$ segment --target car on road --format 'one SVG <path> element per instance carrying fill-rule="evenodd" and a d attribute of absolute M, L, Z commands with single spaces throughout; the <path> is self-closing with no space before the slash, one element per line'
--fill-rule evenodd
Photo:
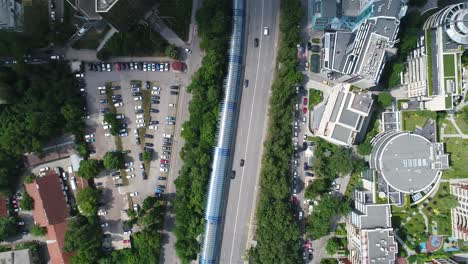
<path fill-rule="evenodd" d="M 130 195 L 132 197 L 139 195 L 138 194 L 138 192 L 131 192 Z"/>
<path fill-rule="evenodd" d="M 267 36 L 269 35 L 269 28 L 268 27 L 264 27 L 263 33 L 266 37 Z"/>
<path fill-rule="evenodd" d="M 244 158 L 243 160 L 242 158 L 240 161 L 240 166 L 243 167 L 245 162 Z"/>
<path fill-rule="evenodd" d="M 259 40 L 260 39 L 256 38 L 254 40 L 254 47 L 258 47 L 259 45 Z"/>
<path fill-rule="evenodd" d="M 137 101 L 141 101 L 143 99 L 142 96 L 137 96 L 133 98 L 135 99 L 133 100 Z"/>
<path fill-rule="evenodd" d="M 236 172 L 233 170 L 231 173 L 231 179 L 235 179 Z"/>

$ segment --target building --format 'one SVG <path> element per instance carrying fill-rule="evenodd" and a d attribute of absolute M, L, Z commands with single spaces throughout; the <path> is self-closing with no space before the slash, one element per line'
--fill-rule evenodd
<path fill-rule="evenodd" d="M 429 264 L 457 264 L 457 262 L 449 258 L 440 258 L 436 259 L 434 259 L 431 261 L 425 263 Z"/>
<path fill-rule="evenodd" d="M 455 196 L 459 204 L 454 208 L 451 209 L 452 229 L 452 236 L 465 241 L 468 241 L 468 180 L 461 180 L 456 183 L 452 183 L 450 186 L 450 190 L 451 194 Z"/>
<path fill-rule="evenodd" d="M 50 263 L 55 264 L 69 263 L 69 254 L 63 251 L 65 235 L 68 226 L 69 212 L 69 207 L 65 199 L 66 194 L 62 178 L 58 175 L 53 170 L 49 170 L 45 176 L 39 177 L 32 183 L 26 185 L 26 191 L 34 199 L 34 208 L 33 215 L 35 223 L 36 224 L 42 227 L 46 227 L 47 231 L 46 237 L 48 250 L 50 257 Z"/>
<path fill-rule="evenodd" d="M 444 147 L 442 143 L 433 143 L 423 136 L 403 131 L 390 130 L 379 134 L 372 141 L 373 148 L 371 153 L 369 162 L 370 168 L 375 170 L 378 174 L 378 178 L 383 178 L 391 188 L 404 194 L 411 194 L 426 190 L 438 182 L 441 176 L 443 170 L 449 168 L 448 154 L 444 154 Z"/>
<path fill-rule="evenodd" d="M 337 144 L 348 146 L 359 143 L 364 138 L 371 114 L 373 103 L 372 95 L 370 93 L 361 91 L 350 91 L 352 85 L 340 85 L 339 89 L 334 88 L 330 95 L 323 111 L 318 128 L 314 128 L 314 133 L 328 141 Z"/>
<path fill-rule="evenodd" d="M 141 19 L 143 19 L 144 15 L 152 9 L 152 7 L 159 1 L 145 0 L 95 0 L 96 6 L 96 12 L 115 28 L 119 31 L 126 31 L 134 25 Z"/>
<path fill-rule="evenodd" d="M 423 27 L 424 31 L 419 38 L 417 47 L 408 57 L 405 71 L 402 75 L 401 83 L 406 90 L 408 98 L 419 102 L 421 110 L 441 111 L 453 109 L 455 101 L 461 96 L 463 87 L 463 82 L 461 58 L 464 49 L 468 48 L 468 3 L 461 3 L 446 7 L 429 17 L 426 21 Z"/>
<path fill-rule="evenodd" d="M 30 249 L 25 249 L 21 250 L 17 250 L 2 252 L 0 254 L 0 263 L 5 264 L 30 264 L 34 263 L 32 253 Z"/>
<path fill-rule="evenodd" d="M 324 47 L 323 52 L 323 70 L 328 72 L 329 77 L 341 83 L 351 83 L 361 88 L 369 88 L 378 84 L 385 64 L 388 58 L 396 53 L 394 46 L 397 41 L 400 19 L 405 15 L 407 7 L 404 1 L 400 0 L 362 0 L 360 1 L 343 1 L 343 5 L 349 5 L 349 12 L 359 9 L 359 14 L 350 23 L 346 19 L 345 27 L 351 29 L 325 33 L 323 40 Z M 342 26 L 335 26 L 335 28 L 342 28 Z M 359 2 L 359 8 L 356 6 Z"/>
<path fill-rule="evenodd" d="M 0 0 L 0 29 L 3 30 L 23 31 L 23 18 L 24 20 L 23 11 L 23 6 L 20 0 Z"/>
<path fill-rule="evenodd" d="M 346 222 L 349 254 L 348 258 L 352 264 L 386 264 L 395 263 L 398 250 L 397 242 L 395 241 L 394 232 L 391 223 L 391 207 L 387 204 L 375 204 L 370 191 L 364 189 L 354 190 L 354 208 Z"/>

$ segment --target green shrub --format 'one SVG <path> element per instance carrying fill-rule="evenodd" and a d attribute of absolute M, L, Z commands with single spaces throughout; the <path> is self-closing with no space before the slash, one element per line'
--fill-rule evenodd
<path fill-rule="evenodd" d="M 47 232 L 47 231 L 46 227 L 41 227 L 37 225 L 34 225 L 32 226 L 30 231 L 32 235 L 37 236 L 45 236 Z"/>

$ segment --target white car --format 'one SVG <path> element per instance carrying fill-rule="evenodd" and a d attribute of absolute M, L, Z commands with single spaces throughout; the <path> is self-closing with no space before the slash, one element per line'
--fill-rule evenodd
<path fill-rule="evenodd" d="M 143 119 L 144 117 L 144 115 L 142 114 L 137 114 L 136 117 L 138 119 Z"/>
<path fill-rule="evenodd" d="M 134 132 L 135 136 L 138 136 L 139 135 L 138 130 L 139 129 L 135 129 Z"/>
<path fill-rule="evenodd" d="M 89 135 L 85 135 L 85 139 L 94 138 L 95 135 L 93 134 L 87 134 Z"/>
<path fill-rule="evenodd" d="M 110 225 L 106 222 L 105 222 L 101 224 L 101 227 L 107 227 Z"/>
<path fill-rule="evenodd" d="M 110 137 L 112 135 L 109 133 L 105 133 L 106 138 L 107 137 Z"/>
<path fill-rule="evenodd" d="M 160 171 L 161 172 L 166 172 L 169 170 L 166 168 L 162 168 L 161 166 Z"/>
<path fill-rule="evenodd" d="M 160 91 L 161 89 L 161 88 L 157 86 L 153 86 L 152 89 L 152 90 L 156 91 Z"/>
<path fill-rule="evenodd" d="M 104 125 L 103 128 L 104 129 L 106 130 L 111 128 L 111 126 L 107 124 L 108 125 Z"/>
<path fill-rule="evenodd" d="M 162 154 L 161 159 L 169 159 L 169 156 L 165 155 L 163 155 Z"/>
<path fill-rule="evenodd" d="M 122 137 L 127 137 L 128 135 L 128 133 L 126 132 L 122 133 L 120 133 L 119 136 Z"/>
<path fill-rule="evenodd" d="M 144 123 L 144 119 L 137 119 L 136 121 L 137 125 L 139 123 Z"/>
<path fill-rule="evenodd" d="M 138 192 L 134 192 L 130 193 L 130 196 L 133 197 L 138 195 Z"/>
<path fill-rule="evenodd" d="M 268 27 L 264 27 L 263 35 L 264 34 L 266 36 L 270 35 L 269 34 L 269 28 Z"/>
<path fill-rule="evenodd" d="M 49 170 L 51 168 L 47 167 L 44 167 L 40 169 L 40 172 L 44 172 Z"/>
<path fill-rule="evenodd" d="M 131 174 L 126 176 L 128 178 L 134 178 L 135 176 L 135 174 Z"/>
<path fill-rule="evenodd" d="M 78 73 L 74 75 L 76 76 L 74 77 L 79 78 L 84 78 L 84 74 L 82 73 Z"/>
<path fill-rule="evenodd" d="M 114 181 L 119 179 L 122 177 L 119 175 L 115 176 L 112 177 L 112 178 Z"/>
<path fill-rule="evenodd" d="M 154 95 L 160 95 L 160 91 L 152 91 L 151 94 Z"/>
<path fill-rule="evenodd" d="M 106 89 L 105 86 L 98 86 L 97 89 L 100 90 L 105 90 Z"/>
<path fill-rule="evenodd" d="M 187 54 L 191 54 L 193 52 L 191 51 L 193 50 L 186 48 L 184 49 Z"/>
<path fill-rule="evenodd" d="M 128 167 L 134 165 L 134 163 L 132 160 L 131 162 L 125 163 L 125 167 Z"/>
<path fill-rule="evenodd" d="M 170 134 L 163 134 L 163 137 L 166 138 L 172 138 L 172 135 Z"/>
<path fill-rule="evenodd" d="M 124 231 L 124 235 L 131 235 L 132 233 L 132 231 L 130 230 L 128 231 Z"/>
<path fill-rule="evenodd" d="M 107 215 L 109 213 L 106 211 L 101 211 L 103 210 L 99 211 L 98 210 L 98 215 L 103 216 Z"/>
<path fill-rule="evenodd" d="M 169 107 L 176 107 L 176 104 L 169 104 Z"/>
<path fill-rule="evenodd" d="M 139 106 L 135 106 L 134 109 L 137 110 L 142 110 L 142 106 L 140 104 Z"/>
<path fill-rule="evenodd" d="M 106 90 L 102 90 L 101 89 L 100 94 L 106 94 Z"/>
<path fill-rule="evenodd" d="M 116 117 L 116 119 L 124 119 L 125 117 L 125 115 L 123 114 L 117 114 Z"/>
<path fill-rule="evenodd" d="M 123 102 L 117 102 L 119 103 L 115 103 L 114 106 L 117 107 L 123 106 Z"/>
<path fill-rule="evenodd" d="M 137 123 L 137 128 L 140 128 L 145 126 L 145 123 L 139 123 L 138 125 Z"/>
<path fill-rule="evenodd" d="M 136 170 L 132 167 L 131 167 L 129 168 L 128 168 L 124 171 L 129 172 Z"/>
<path fill-rule="evenodd" d="M 135 99 L 133 100 L 137 101 L 141 101 L 142 100 L 142 96 L 137 96 L 133 98 Z"/>
<path fill-rule="evenodd" d="M 149 125 L 149 129 L 156 130 L 158 130 L 158 126 L 151 125 L 150 127 Z"/>

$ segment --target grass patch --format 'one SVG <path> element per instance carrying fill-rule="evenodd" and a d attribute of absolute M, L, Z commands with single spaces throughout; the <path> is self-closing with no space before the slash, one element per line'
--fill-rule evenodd
<path fill-rule="evenodd" d="M 144 136 L 146 132 L 146 128 L 149 124 L 150 120 L 150 109 L 151 105 L 150 101 L 151 95 L 151 91 L 149 90 L 143 90 L 142 93 L 143 100 L 142 103 L 142 107 L 144 111 L 144 119 L 146 126 L 141 128 L 139 130 L 140 138 L 142 146 L 143 148 L 145 143 L 146 138 Z M 146 173 L 149 175 L 150 168 L 150 162 L 152 161 L 144 161 Z"/>
<path fill-rule="evenodd" d="M 436 120 L 437 116 L 436 112 L 426 111 L 406 111 L 402 112 L 402 122 L 403 130 L 413 131 L 416 127 L 416 126 L 423 127 L 429 119 L 431 119 Z"/>
<path fill-rule="evenodd" d="M 437 224 L 437 229 L 438 234 L 445 235 L 451 235 L 451 207 L 457 203 L 453 201 L 455 198 L 450 194 L 449 183 L 445 182 L 446 183 L 440 183 L 439 189 L 435 196 L 431 200 L 428 205 L 423 208 L 423 211 L 428 218 L 430 226 L 434 220 Z M 432 233 L 431 227 L 428 231 Z"/>
<path fill-rule="evenodd" d="M 187 41 L 189 36 L 189 28 L 191 20 L 192 6 L 192 0 L 180 0 L 176 1 L 172 0 L 161 0 L 158 9 L 159 13 L 159 17 L 163 19 L 167 26 L 168 26 L 181 38 L 185 41 Z"/>
<path fill-rule="evenodd" d="M 444 119 L 440 121 L 439 120 L 438 127 L 443 127 L 441 126 L 445 124 L 444 133 L 447 134 L 458 134 L 457 130 L 455 128 L 452 123 L 448 120 L 446 119 Z M 440 135 L 440 132 L 439 133 Z"/>
<path fill-rule="evenodd" d="M 454 54 L 444 54 L 443 56 L 444 74 L 445 77 L 454 77 L 455 75 L 455 61 Z"/>
<path fill-rule="evenodd" d="M 360 174 L 360 172 L 355 172 L 351 174 L 351 177 L 349 182 L 346 188 L 345 195 L 345 197 L 350 200 L 351 200 L 353 191 L 357 188 L 360 187 L 362 187 L 363 183 L 362 182 L 362 178 Z"/>
<path fill-rule="evenodd" d="M 308 104 L 309 111 L 313 109 L 313 107 L 319 103 L 323 100 L 323 95 L 322 91 L 318 90 L 316 90 L 312 88 L 313 89 L 309 89 L 309 106 Z"/>
<path fill-rule="evenodd" d="M 450 154 L 449 158 L 450 160 L 450 168 L 443 172 L 443 178 L 466 178 L 468 169 L 468 156 L 466 151 L 468 148 L 468 139 L 454 138 L 444 138 L 446 152 Z"/>
<path fill-rule="evenodd" d="M 460 112 L 456 114 L 455 117 L 454 117 L 457 124 L 460 129 L 464 134 L 468 134 L 468 122 L 466 122 L 463 118 L 463 112 Z M 468 108 L 468 106 L 463 107 L 466 108 Z M 468 111 L 468 110 L 464 110 L 464 111 Z"/>
<path fill-rule="evenodd" d="M 85 35 L 74 43 L 73 43 L 72 47 L 75 49 L 90 49 L 94 50 L 98 48 L 100 41 L 110 29 L 110 28 L 111 27 L 107 26 L 106 27 L 103 31 L 98 31 L 94 28 L 90 29 Z"/>
<path fill-rule="evenodd" d="M 427 58 L 427 62 L 428 82 L 429 89 L 428 93 L 429 95 L 433 95 L 433 89 L 432 70 L 432 64 L 431 55 L 432 53 L 430 44 L 431 38 L 431 32 L 430 30 L 426 30 L 425 33 L 426 46 Z"/>
<path fill-rule="evenodd" d="M 400 237 L 410 248 L 415 249 L 417 245 L 423 241 L 427 241 L 428 237 L 425 232 L 426 232 L 426 228 L 423 216 L 419 213 L 414 214 L 416 215 L 411 215 L 411 220 L 405 223 L 400 229 L 398 233 Z M 402 219 L 404 223 L 405 220 Z"/>
<path fill-rule="evenodd" d="M 446 109 L 451 109 L 453 105 L 452 106 L 453 101 L 452 103 L 452 97 L 451 95 L 447 95 L 449 96 L 445 97 L 445 105 Z"/>

